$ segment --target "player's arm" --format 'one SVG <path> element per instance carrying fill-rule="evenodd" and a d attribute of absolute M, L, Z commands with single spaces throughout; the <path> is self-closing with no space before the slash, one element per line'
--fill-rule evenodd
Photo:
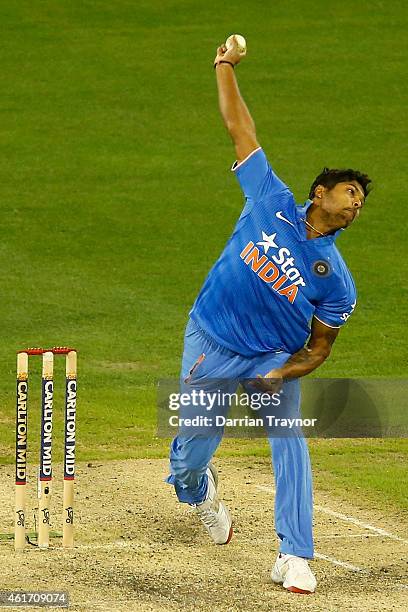
<path fill-rule="evenodd" d="M 223 45 L 218 48 L 216 57 L 214 63 L 217 81 L 218 90 L 219 106 L 223 120 L 235 146 L 237 161 L 239 162 L 243 160 L 253 151 L 259 147 L 259 143 L 257 142 L 255 125 L 253 120 L 239 90 L 233 66 L 227 63 L 218 63 L 221 61 L 230 62 L 235 66 L 242 58 L 244 54 L 240 54 L 235 43 L 232 48 L 228 49 Z"/>
<path fill-rule="evenodd" d="M 287 379 L 298 378 L 307 375 L 321 365 L 329 356 L 334 342 L 339 332 L 339 328 L 332 328 L 313 318 L 312 322 L 311 333 L 307 346 L 303 348 L 291 356 L 282 367 L 274 369 L 269 372 L 264 377 L 257 379 L 257 386 L 260 387 L 265 391 L 276 391 L 283 379 Z"/>
<path fill-rule="evenodd" d="M 307 346 L 291 356 L 285 364 L 277 370 L 271 372 L 279 372 L 281 378 L 288 379 L 301 377 L 307 375 L 321 365 L 329 356 L 335 340 L 339 332 L 339 328 L 333 328 L 328 326 L 314 318 L 312 321 L 311 334 Z M 266 374 L 269 377 L 271 373 Z"/>

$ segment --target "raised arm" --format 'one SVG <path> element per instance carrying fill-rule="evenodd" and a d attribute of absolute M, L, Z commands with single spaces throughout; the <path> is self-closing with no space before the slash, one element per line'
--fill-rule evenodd
<path fill-rule="evenodd" d="M 244 55 L 239 53 L 236 42 L 228 51 L 224 44 L 218 48 L 216 57 L 214 63 L 217 81 L 219 102 L 220 111 L 226 127 L 231 137 L 235 147 L 238 162 L 243 160 L 253 151 L 259 147 L 256 136 L 255 124 L 241 95 L 238 86 L 233 65 L 236 66 Z M 232 65 L 223 62 L 230 62 Z"/>

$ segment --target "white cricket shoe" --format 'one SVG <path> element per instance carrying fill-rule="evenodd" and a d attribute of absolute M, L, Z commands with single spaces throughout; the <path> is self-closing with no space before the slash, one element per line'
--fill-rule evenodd
<path fill-rule="evenodd" d="M 306 559 L 292 555 L 279 553 L 271 574 L 272 581 L 281 584 L 287 590 L 295 593 L 308 594 L 312 593 L 316 590 L 317 581 L 310 568 Z"/>
<path fill-rule="evenodd" d="M 207 469 L 208 481 L 208 485 L 207 496 L 204 502 L 199 504 L 193 505 L 197 514 L 210 536 L 216 544 L 228 544 L 233 534 L 232 521 L 226 506 L 218 499 L 217 493 L 218 477 L 215 469 L 210 463 Z"/>

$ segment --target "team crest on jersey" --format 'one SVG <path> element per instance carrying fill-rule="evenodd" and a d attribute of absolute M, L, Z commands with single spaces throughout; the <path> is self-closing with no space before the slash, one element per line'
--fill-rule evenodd
<path fill-rule="evenodd" d="M 262 239 L 256 243 L 250 241 L 245 247 L 240 254 L 241 258 L 261 280 L 270 285 L 273 290 L 287 299 L 290 303 L 294 303 L 300 286 L 306 286 L 303 278 L 297 267 L 295 267 L 295 261 L 287 247 L 279 247 L 276 241 L 277 232 L 269 235 L 262 231 Z M 269 254 L 269 249 L 273 249 L 273 254 Z"/>
<path fill-rule="evenodd" d="M 330 275 L 332 271 L 331 266 L 329 262 L 325 260 L 318 260 L 312 265 L 312 270 L 315 275 L 319 277 L 326 277 Z"/>

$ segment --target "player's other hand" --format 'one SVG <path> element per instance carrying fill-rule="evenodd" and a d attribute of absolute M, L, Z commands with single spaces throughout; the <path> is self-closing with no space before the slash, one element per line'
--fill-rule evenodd
<path fill-rule="evenodd" d="M 238 46 L 234 38 L 233 40 L 233 44 L 228 50 L 225 43 L 218 47 L 216 56 L 214 62 L 214 66 L 218 61 L 223 60 L 228 61 L 235 65 L 239 63 L 246 53 L 240 53 L 238 50 Z"/>

